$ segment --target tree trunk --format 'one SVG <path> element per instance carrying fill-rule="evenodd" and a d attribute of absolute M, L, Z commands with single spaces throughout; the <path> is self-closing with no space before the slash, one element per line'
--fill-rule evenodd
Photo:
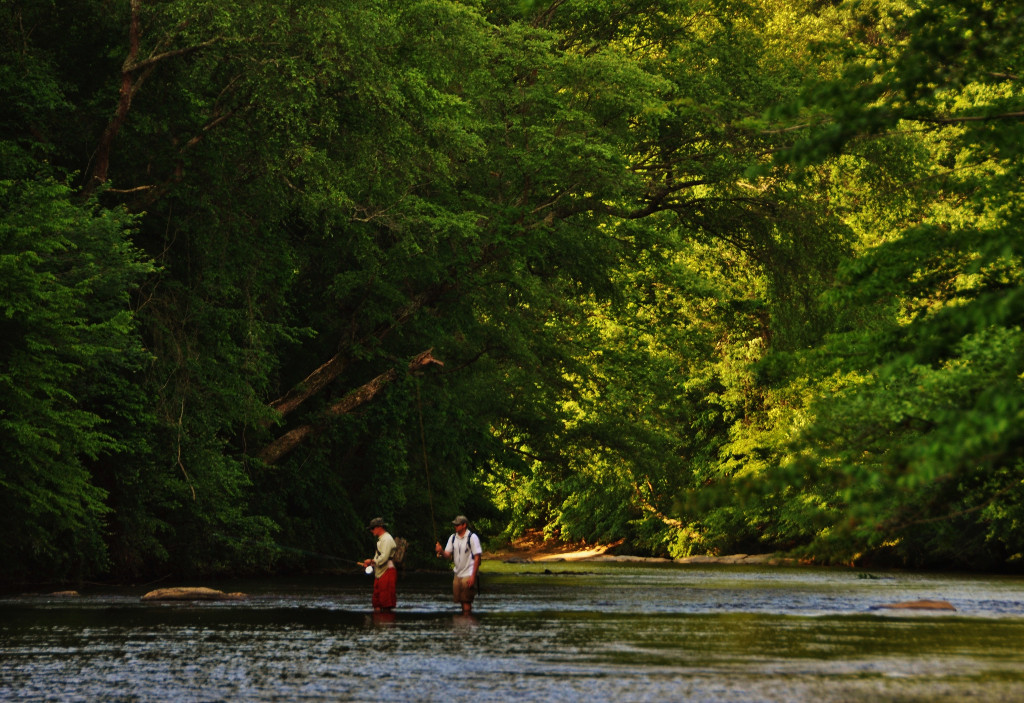
<path fill-rule="evenodd" d="M 259 452 L 258 457 L 267 464 L 274 464 L 301 444 L 305 440 L 316 435 L 325 428 L 331 418 L 346 414 L 371 400 L 390 383 L 398 378 L 398 371 L 392 368 L 344 396 L 325 410 L 319 422 L 302 425 L 287 432 L 276 439 Z M 416 356 L 408 365 L 407 373 L 416 373 L 433 364 L 443 366 L 443 363 L 432 356 L 432 348 Z M 336 357 L 320 368 L 322 369 L 337 361 Z"/>

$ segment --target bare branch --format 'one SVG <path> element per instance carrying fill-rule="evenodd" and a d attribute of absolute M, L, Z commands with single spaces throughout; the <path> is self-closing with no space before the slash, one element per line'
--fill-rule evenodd
<path fill-rule="evenodd" d="M 350 392 L 327 408 L 320 422 L 307 424 L 294 428 L 272 442 L 259 452 L 259 458 L 269 464 L 274 464 L 293 450 L 305 440 L 318 434 L 323 429 L 330 418 L 348 414 L 373 399 L 389 384 L 398 378 L 398 370 L 391 368 L 368 382 Z M 417 355 L 408 365 L 406 373 L 415 374 L 432 365 L 443 366 L 443 363 L 432 355 L 432 348 Z"/>
<path fill-rule="evenodd" d="M 1024 118 L 1024 111 L 1004 113 L 993 115 L 988 115 L 960 117 L 918 117 L 906 118 L 910 121 L 943 124 L 956 124 L 968 122 L 980 122 L 1010 120 L 1019 120 Z"/>
<path fill-rule="evenodd" d="M 150 68 L 156 64 L 177 57 L 190 54 L 203 49 L 214 45 L 224 40 L 223 37 L 218 36 L 198 44 L 153 55 L 143 60 L 136 62 L 130 62 L 126 61 L 124 68 L 129 71 L 134 72 Z"/>
<path fill-rule="evenodd" d="M 114 140 L 126 122 L 133 98 L 145 80 L 159 63 L 201 50 L 223 40 L 220 36 L 195 45 L 152 55 L 145 59 L 139 61 L 140 41 L 142 32 L 141 21 L 141 0 L 130 0 L 130 11 L 128 52 L 121 69 L 121 83 L 118 101 L 114 115 L 108 123 L 101 136 L 95 153 L 95 159 L 91 174 L 84 188 L 85 194 L 90 194 L 108 179 L 110 163 Z"/>
<path fill-rule="evenodd" d="M 776 134 L 781 134 L 805 129 L 811 126 L 809 122 L 788 127 L 770 130 L 762 130 L 757 133 L 763 135 Z"/>

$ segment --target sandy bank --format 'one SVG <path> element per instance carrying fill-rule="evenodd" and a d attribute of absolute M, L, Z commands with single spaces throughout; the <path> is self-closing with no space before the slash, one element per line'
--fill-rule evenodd
<path fill-rule="evenodd" d="M 609 544 L 591 545 L 584 543 L 568 543 L 553 539 L 545 539 L 538 533 L 531 533 L 517 539 L 505 548 L 486 552 L 484 558 L 513 563 L 553 562 L 568 561 L 661 563 L 694 564 L 725 564 L 778 565 L 799 563 L 796 559 L 781 557 L 775 554 L 737 554 L 717 556 L 700 555 L 673 559 L 630 555 L 612 554 L 607 553 L 621 545 L 621 541 Z"/>

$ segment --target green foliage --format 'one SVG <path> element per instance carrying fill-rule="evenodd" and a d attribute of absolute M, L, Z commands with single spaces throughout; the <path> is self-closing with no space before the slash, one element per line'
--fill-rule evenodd
<path fill-rule="evenodd" d="M 1 180 L 0 187 L 0 387 L 0 430 L 4 439 L 0 453 L 0 506 L 5 539 L 2 555 L 12 579 L 30 574 L 52 578 L 80 577 L 107 565 L 103 523 L 110 511 L 104 502 L 107 492 L 90 481 L 89 462 L 127 450 L 111 425 L 119 414 L 132 415 L 134 398 L 109 394 L 103 383 L 119 374 L 133 373 L 143 361 L 127 306 L 129 288 L 147 270 L 126 240 L 131 220 L 124 212 L 96 210 L 91 203 L 79 206 L 71 202 L 68 188 L 52 180 Z"/>
<path fill-rule="evenodd" d="M 2 496 L 13 578 L 197 573 L 333 566 L 366 548 L 365 520 L 381 514 L 424 555 L 454 513 L 466 513 L 492 536 L 538 527 L 571 539 L 624 540 L 627 548 L 665 555 L 801 547 L 837 560 L 868 552 L 924 561 L 954 559 L 966 544 L 974 566 L 1019 558 L 1018 442 L 1021 310 L 1020 25 L 1011 7 L 940 0 L 840 4 L 798 0 L 465 1 L 269 2 L 80 3 L 72 14 L 41 0 L 15 0 L 0 9 L 0 188 Z M 442 363 L 409 372 L 409 362 L 428 349 Z"/>
<path fill-rule="evenodd" d="M 904 11 L 859 16 L 873 32 L 871 41 L 853 47 L 841 78 L 814 88 L 805 99 L 819 110 L 820 124 L 786 156 L 791 163 L 807 166 L 833 151 L 847 151 L 837 164 L 896 145 L 902 154 L 917 155 L 902 164 L 882 157 L 884 182 L 867 184 L 902 196 L 878 218 L 876 208 L 855 207 L 844 216 L 858 234 L 860 255 L 844 263 L 837 285 L 822 300 L 837 310 L 837 332 L 781 373 L 781 378 L 813 368 L 822 392 L 808 408 L 807 421 L 768 480 L 746 489 L 794 517 L 779 523 L 779 538 L 805 543 L 810 554 L 833 559 L 885 558 L 916 565 L 937 564 L 992 568 L 1020 558 L 1019 540 L 1001 529 L 1016 520 L 1020 460 L 1015 427 L 1019 421 L 1020 341 L 1020 148 L 1009 144 L 1019 130 L 1020 93 L 1014 77 L 1020 58 L 1005 48 L 1020 40 L 1019 22 L 1003 9 L 924 1 Z"/>

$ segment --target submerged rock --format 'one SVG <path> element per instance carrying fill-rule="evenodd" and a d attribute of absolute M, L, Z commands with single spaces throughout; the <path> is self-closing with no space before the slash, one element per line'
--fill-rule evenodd
<path fill-rule="evenodd" d="M 891 609 L 933 610 L 948 610 L 955 611 L 956 609 L 952 604 L 947 601 L 939 600 L 918 600 L 914 601 L 900 602 L 875 606 L 876 608 Z"/>
<path fill-rule="evenodd" d="M 141 600 L 236 600 L 246 598 L 245 594 L 240 592 L 228 593 L 218 590 L 205 587 L 174 587 L 153 590 L 141 596 Z"/>

